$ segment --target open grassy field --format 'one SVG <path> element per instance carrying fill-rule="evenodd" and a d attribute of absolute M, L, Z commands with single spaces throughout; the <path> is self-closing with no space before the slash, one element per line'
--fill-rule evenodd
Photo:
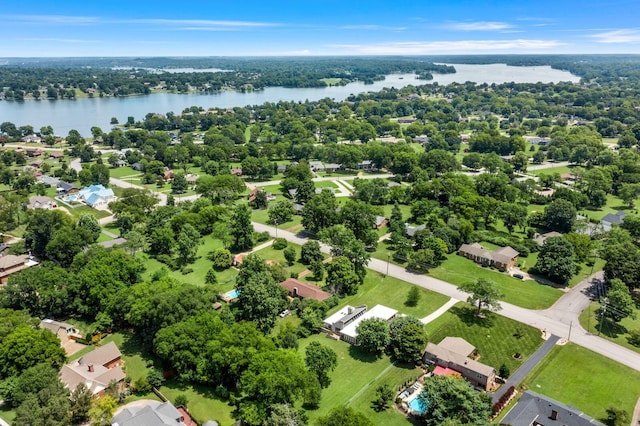
<path fill-rule="evenodd" d="M 421 318 L 426 316 L 433 312 L 449 300 L 448 297 L 419 287 L 421 297 L 418 303 L 415 307 L 406 306 L 405 303 L 408 294 L 413 285 L 389 276 L 385 277 L 378 273 L 369 270 L 364 282 L 356 295 L 344 297 L 339 306 L 349 305 L 356 306 L 364 304 L 370 308 L 377 304 L 382 304 L 395 309 L 404 314 L 411 315 Z M 328 313 L 336 312 L 340 307 L 336 307 Z"/>
<path fill-rule="evenodd" d="M 490 313 L 483 318 L 475 317 L 475 309 L 466 304 L 458 303 L 447 312 L 426 326 L 430 341 L 436 343 L 448 336 L 462 337 L 470 343 L 475 346 L 480 356 L 479 361 L 493 367 L 497 370 L 504 363 L 513 373 L 543 342 L 540 330 L 496 314 Z M 522 355 L 520 359 L 513 358 L 516 352 Z"/>
<path fill-rule="evenodd" d="M 522 281 L 500 272 L 476 264 L 472 261 L 456 254 L 450 254 L 442 265 L 429 271 L 429 275 L 456 285 L 462 284 L 480 278 L 484 278 L 494 282 L 499 291 L 503 294 L 502 300 L 523 307 L 531 309 L 544 309 L 552 305 L 562 294 L 561 290 L 529 280 Z"/>
<path fill-rule="evenodd" d="M 299 353 L 304 354 L 305 349 L 310 343 L 315 341 L 330 347 L 336 352 L 338 360 L 336 369 L 330 374 L 331 382 L 328 388 L 323 390 L 320 406 L 317 410 L 307 411 L 312 424 L 315 419 L 331 410 L 335 406 L 348 404 L 356 410 L 361 411 L 377 425 L 410 425 L 409 420 L 398 412 L 391 408 L 384 412 L 378 413 L 371 408 L 371 402 L 375 395 L 375 389 L 382 384 L 388 384 L 395 389 L 409 379 L 417 378 L 422 370 L 410 367 L 393 366 L 387 356 L 377 357 L 361 353 L 358 349 L 345 342 L 330 339 L 323 335 L 314 335 L 300 341 Z"/>
<path fill-rule="evenodd" d="M 635 309 L 636 319 L 628 317 L 623 319 L 618 323 L 614 323 L 608 319 L 601 320 L 600 316 L 596 314 L 601 305 L 599 302 L 592 302 L 588 309 L 584 310 L 580 316 L 579 320 L 582 327 L 584 327 L 587 331 L 595 334 L 601 331 L 600 336 L 637 352 L 640 352 L 640 347 L 629 344 L 629 331 L 640 329 L 640 308 Z"/>
<path fill-rule="evenodd" d="M 523 386 L 535 392 L 541 393 L 566 404 L 571 405 L 600 421 L 606 419 L 606 409 L 613 406 L 625 410 L 631 416 L 637 400 L 640 395 L 640 373 L 593 352 L 570 343 L 565 346 L 556 346 L 534 369 L 524 380 Z"/>

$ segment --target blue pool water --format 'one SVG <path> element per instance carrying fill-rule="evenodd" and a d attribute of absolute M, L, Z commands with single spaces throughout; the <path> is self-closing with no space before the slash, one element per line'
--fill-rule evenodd
<path fill-rule="evenodd" d="M 425 412 L 427 407 L 423 406 L 418 397 L 419 396 L 417 396 L 406 402 L 407 403 L 411 410 L 412 410 L 417 413 L 423 413 Z"/>
<path fill-rule="evenodd" d="M 235 299 L 238 298 L 239 294 L 239 290 L 238 289 L 234 289 L 224 294 L 231 299 Z"/>

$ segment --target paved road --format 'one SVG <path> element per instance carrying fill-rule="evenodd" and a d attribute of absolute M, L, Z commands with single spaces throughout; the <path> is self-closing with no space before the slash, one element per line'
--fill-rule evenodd
<path fill-rule="evenodd" d="M 315 182 L 326 181 L 336 181 L 353 180 L 357 178 L 362 179 L 370 179 L 381 178 L 379 179 L 391 178 L 395 176 L 394 174 L 377 174 L 373 175 L 368 174 L 361 176 L 350 175 L 348 176 L 339 176 L 317 177 L 311 180 Z M 247 182 L 247 185 L 252 187 L 257 186 L 264 186 L 279 185 L 281 182 L 281 180 L 271 180 L 273 181 L 253 182 Z"/>
<path fill-rule="evenodd" d="M 494 404 L 500 400 L 500 399 L 508 390 L 512 386 L 516 388 L 529 373 L 551 350 L 560 339 L 558 336 L 552 335 L 545 341 L 543 345 L 539 348 L 527 359 L 523 365 L 511 375 L 503 386 L 501 386 L 497 392 L 491 394 L 492 398 L 492 403 Z"/>
<path fill-rule="evenodd" d="M 570 325 L 572 330 L 570 340 L 574 343 L 614 360 L 640 372 L 640 354 L 599 337 L 590 334 L 580 326 L 576 312 L 579 304 L 584 304 L 588 307 L 589 297 L 585 292 L 572 290 L 559 299 L 558 304 L 542 311 L 538 311 L 522 308 L 505 302 L 501 302 L 502 311 L 497 312 L 501 315 L 537 328 L 563 338 L 568 338 Z M 376 259 L 371 259 L 368 268 L 373 270 L 448 296 L 460 300 L 466 300 L 469 295 L 458 290 L 456 286 L 429 276 L 413 273 L 400 266 Z M 297 244 L 304 244 L 308 239 L 302 236 L 280 229 L 277 235 Z M 276 228 L 253 222 L 255 229 L 259 232 L 267 231 L 274 237 Z M 578 285 L 576 289 L 583 289 L 592 279 L 587 279 Z M 329 247 L 321 244 L 321 249 L 325 252 L 329 253 Z M 571 315 L 566 315 L 562 312 L 570 307 Z"/>

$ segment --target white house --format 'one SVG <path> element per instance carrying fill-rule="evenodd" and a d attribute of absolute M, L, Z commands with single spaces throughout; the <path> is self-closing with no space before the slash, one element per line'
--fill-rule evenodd
<path fill-rule="evenodd" d="M 381 305 L 376 305 L 370 310 L 369 310 L 348 324 L 340 331 L 341 339 L 349 343 L 356 345 L 358 336 L 357 329 L 361 322 L 367 319 L 380 319 L 385 321 L 389 321 L 397 315 L 398 311 L 394 309 Z"/>

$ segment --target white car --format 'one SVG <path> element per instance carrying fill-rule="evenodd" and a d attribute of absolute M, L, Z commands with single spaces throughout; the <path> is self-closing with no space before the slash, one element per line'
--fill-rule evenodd
<path fill-rule="evenodd" d="M 282 318 L 287 317 L 285 316 L 289 315 L 290 311 L 287 309 L 286 309 L 280 313 L 279 316 Z"/>

